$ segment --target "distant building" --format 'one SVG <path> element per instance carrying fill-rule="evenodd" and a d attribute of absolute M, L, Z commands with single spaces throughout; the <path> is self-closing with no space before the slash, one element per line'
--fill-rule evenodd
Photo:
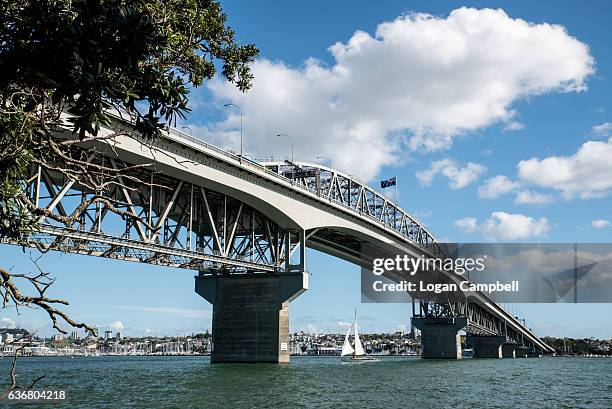
<path fill-rule="evenodd" d="M 122 335 L 121 332 L 116 332 L 116 334 L 115 338 L 119 339 L 120 340 L 122 339 Z"/>
<path fill-rule="evenodd" d="M 15 346 L 13 345 L 4 345 L 0 350 L 0 355 L 6 356 L 15 354 Z"/>
<path fill-rule="evenodd" d="M 104 339 L 107 340 L 111 338 L 112 338 L 112 331 L 110 330 L 106 330 L 105 332 Z"/>
<path fill-rule="evenodd" d="M 58 342 L 63 340 L 64 339 L 64 335 L 62 334 L 54 334 L 52 337 L 52 341 L 54 342 Z"/>
<path fill-rule="evenodd" d="M 70 335 L 70 339 L 74 341 L 79 339 L 79 335 L 77 331 L 75 330 L 76 331 L 72 331 Z"/>
<path fill-rule="evenodd" d="M 5 344 L 8 343 L 13 342 L 14 338 L 14 337 L 12 333 L 6 333 L 4 334 L 4 338 L 3 340 Z"/>
<path fill-rule="evenodd" d="M 340 355 L 341 351 L 341 348 L 336 347 L 318 346 L 317 345 L 315 352 L 316 355 L 330 355 L 334 356 L 336 355 Z"/>

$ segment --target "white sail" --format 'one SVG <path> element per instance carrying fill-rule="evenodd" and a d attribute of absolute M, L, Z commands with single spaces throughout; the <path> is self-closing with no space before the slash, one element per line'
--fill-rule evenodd
<path fill-rule="evenodd" d="M 355 319 L 355 325 L 354 323 L 355 329 L 355 334 L 354 332 L 355 340 L 354 339 L 355 348 L 354 346 L 355 351 L 354 355 L 357 356 L 361 356 L 365 355 L 365 352 L 363 348 L 359 337 L 358 330 L 358 326 L 356 316 Z"/>
<path fill-rule="evenodd" d="M 353 354 L 354 350 L 350 343 L 349 339 L 349 335 L 351 330 L 350 326 L 346 334 L 345 339 L 342 350 L 341 356 L 349 355 Z"/>

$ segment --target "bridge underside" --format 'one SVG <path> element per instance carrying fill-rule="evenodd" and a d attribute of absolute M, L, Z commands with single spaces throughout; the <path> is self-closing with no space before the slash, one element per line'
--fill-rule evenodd
<path fill-rule="evenodd" d="M 265 272 L 287 271 L 303 269 L 299 261 L 294 265 L 291 260 L 302 253 L 298 251 L 301 237 L 299 230 L 282 228 L 272 220 L 247 204 L 228 196 L 194 184 L 184 182 L 155 171 L 138 170 L 122 175 L 103 192 L 93 192 L 77 181 L 69 179 L 58 171 L 36 167 L 27 183 L 26 192 L 31 201 L 46 216 L 39 216 L 42 227 L 30 236 L 28 243 L 46 251 L 55 250 L 196 270 L 212 269 L 238 273 L 252 271 Z M 103 195 L 106 200 L 95 200 Z M 113 161 L 111 166 L 120 166 Z M 137 183 L 136 179 L 147 183 Z"/>

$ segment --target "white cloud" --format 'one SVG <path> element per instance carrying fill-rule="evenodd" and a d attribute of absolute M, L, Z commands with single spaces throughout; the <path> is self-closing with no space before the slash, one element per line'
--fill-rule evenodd
<path fill-rule="evenodd" d="M 454 225 L 465 231 L 463 232 L 469 233 L 473 233 L 478 231 L 479 229 L 478 223 L 476 218 L 471 217 L 467 217 L 462 219 L 461 219 L 454 222 Z"/>
<path fill-rule="evenodd" d="M 517 193 L 514 202 L 516 204 L 543 205 L 553 203 L 554 199 L 551 195 L 533 191 L 531 190 L 522 190 Z"/>
<path fill-rule="evenodd" d="M 11 319 L 7 317 L 0 319 L 1 327 L 2 328 L 8 328 L 12 329 L 16 328 L 16 322 Z"/>
<path fill-rule="evenodd" d="M 494 241 L 501 240 L 516 240 L 542 236 L 548 231 L 550 227 L 547 219 L 544 217 L 537 219 L 520 214 L 511 214 L 503 212 L 494 212 L 489 219 L 486 220 L 483 225 L 483 233 L 486 238 Z"/>
<path fill-rule="evenodd" d="M 583 144 L 576 153 L 570 156 L 553 156 L 543 159 L 536 158 L 520 161 L 518 165 L 518 175 L 524 181 L 542 187 L 560 190 L 565 198 L 572 198 L 577 196 L 583 199 L 602 197 L 608 194 L 612 189 L 612 137 L 607 142 L 601 141 L 589 141 Z"/>
<path fill-rule="evenodd" d="M 513 121 L 509 123 L 504 127 L 504 131 L 516 131 L 521 130 L 525 128 L 525 125 L 522 123 L 515 121 Z"/>
<path fill-rule="evenodd" d="M 351 327 L 352 325 L 352 323 L 343 321 L 339 321 L 338 320 L 337 325 L 345 329 L 347 329 Z"/>
<path fill-rule="evenodd" d="M 592 131 L 594 135 L 598 136 L 607 137 L 611 135 L 612 133 L 612 123 L 608 122 L 606 122 L 601 124 L 593 126 Z"/>
<path fill-rule="evenodd" d="M 544 217 L 538 219 L 520 214 L 511 214 L 504 212 L 493 212 L 490 217 L 480 225 L 475 218 L 469 217 L 456 221 L 455 225 L 461 228 L 467 233 L 481 232 L 487 241 L 510 241 L 526 239 L 545 235 L 550 228 L 548 220 Z"/>
<path fill-rule="evenodd" d="M 124 324 L 120 321 L 115 321 L 108 324 L 108 327 L 113 330 L 120 331 L 124 329 L 125 328 Z"/>
<path fill-rule="evenodd" d="M 483 185 L 478 188 L 478 197 L 488 199 L 493 199 L 517 189 L 521 185 L 517 182 L 511 180 L 505 176 L 499 175 L 494 177 L 487 179 Z"/>
<path fill-rule="evenodd" d="M 415 174 L 420 183 L 426 186 L 430 185 L 433 179 L 436 175 L 441 174 L 449 179 L 449 187 L 452 189 L 460 189 L 475 181 L 486 171 L 486 167 L 476 163 L 470 162 L 464 167 L 459 167 L 452 159 L 444 159 L 432 162 L 429 169 L 416 172 Z"/>
<path fill-rule="evenodd" d="M 317 156 L 329 156 L 337 167 L 368 180 L 374 178 L 382 166 L 395 164 L 405 158 L 400 154 L 404 145 L 413 150 L 435 150 L 449 147 L 456 136 L 501 122 L 513 125 L 515 113 L 513 105 L 518 99 L 546 93 L 580 91 L 586 88 L 585 79 L 594 72 L 594 61 L 587 46 L 568 34 L 563 26 L 545 23 L 537 24 L 509 17 L 503 10 L 460 8 L 443 18 L 425 14 L 410 14 L 379 24 L 374 35 L 357 30 L 346 43 L 339 42 L 329 47 L 333 62 L 326 64 L 311 58 L 302 67 L 291 67 L 281 61 L 259 60 L 253 65 L 254 87 L 244 95 L 220 78 L 209 82 L 208 87 L 218 103 L 233 102 L 243 108 L 245 152 L 261 157 L 290 153 L 290 143 L 273 136 L 280 132 L 292 134 L 300 158 L 311 159 Z M 199 129 L 210 142 L 238 149 L 240 115 L 234 110 L 227 110 L 228 119 Z"/>
<path fill-rule="evenodd" d="M 592 227 L 600 229 L 605 227 L 610 226 L 610 222 L 606 220 L 602 219 L 596 219 L 598 220 L 593 220 L 591 223 Z"/>

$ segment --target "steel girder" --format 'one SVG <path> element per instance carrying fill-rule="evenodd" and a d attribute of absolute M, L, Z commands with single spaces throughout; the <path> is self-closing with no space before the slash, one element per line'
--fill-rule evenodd
<path fill-rule="evenodd" d="M 300 243 L 304 244 L 304 231 L 282 229 L 272 220 L 247 204 L 226 195 L 144 168 L 137 168 L 121 175 L 102 192 L 92 192 L 77 180 L 68 179 L 58 171 L 37 166 L 31 170 L 31 176 L 26 182 L 26 193 L 37 207 L 51 212 L 59 217 L 40 217 L 41 228 L 29 237 L 30 245 L 47 250 L 56 250 L 197 270 L 213 270 L 233 272 L 263 272 L 304 270 L 303 252 L 294 252 Z M 99 155 L 91 160 L 118 168 L 129 166 Z M 109 199 L 109 204 L 99 201 L 87 205 L 96 194 Z M 292 255 L 301 259 L 295 264 L 291 261 Z"/>
<path fill-rule="evenodd" d="M 530 340 L 525 337 L 523 332 L 518 332 L 503 319 L 495 315 L 488 311 L 479 304 L 467 301 L 467 298 L 465 302 L 460 302 L 442 303 L 424 300 L 419 300 L 419 310 L 413 315 L 418 318 L 448 318 L 467 317 L 467 325 L 465 329 L 467 334 L 489 336 L 506 336 L 507 342 L 532 348 L 536 346 Z"/>
<path fill-rule="evenodd" d="M 329 200 L 358 212 L 360 216 L 371 218 L 381 223 L 433 255 L 443 255 L 444 251 L 439 245 L 432 234 L 428 232 L 426 228 L 413 217 L 402 209 L 399 205 L 382 194 L 353 176 L 341 173 L 336 170 L 316 164 L 301 162 L 292 163 L 288 162 L 261 162 L 265 167 L 280 175 L 293 180 L 296 185 Z"/>

